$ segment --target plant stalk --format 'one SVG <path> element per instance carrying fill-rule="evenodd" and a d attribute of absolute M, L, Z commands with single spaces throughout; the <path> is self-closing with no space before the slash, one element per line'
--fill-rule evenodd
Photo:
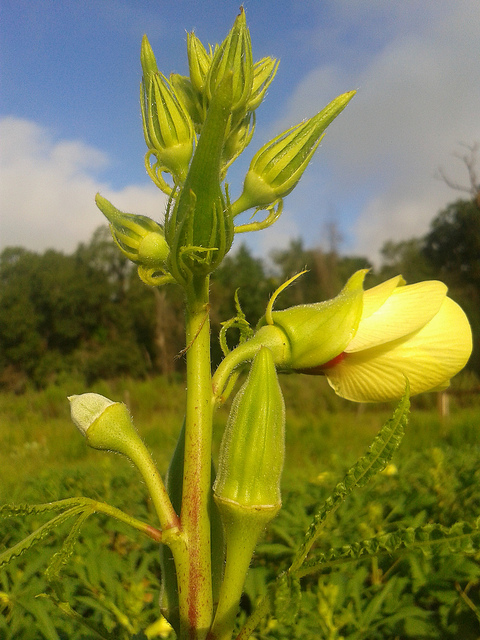
<path fill-rule="evenodd" d="M 186 405 L 184 469 L 181 516 L 181 528 L 186 540 L 187 550 L 180 562 L 176 558 L 180 616 L 181 640 L 200 640 L 205 638 L 211 625 L 213 613 L 211 562 L 210 520 L 209 512 L 211 495 L 211 455 L 212 421 L 213 416 L 210 355 L 209 278 L 202 276 L 193 279 L 187 290 L 186 321 L 187 400 Z"/>

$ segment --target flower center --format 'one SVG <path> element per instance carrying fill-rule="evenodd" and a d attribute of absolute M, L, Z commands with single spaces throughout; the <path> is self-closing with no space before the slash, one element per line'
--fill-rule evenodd
<path fill-rule="evenodd" d="M 298 373 L 301 373 L 309 375 L 325 375 L 326 370 L 330 369 L 337 365 L 344 360 L 347 354 L 345 352 L 341 352 L 340 354 L 334 357 L 334 358 L 323 364 L 315 367 L 310 368 L 298 369 L 294 370 Z"/>

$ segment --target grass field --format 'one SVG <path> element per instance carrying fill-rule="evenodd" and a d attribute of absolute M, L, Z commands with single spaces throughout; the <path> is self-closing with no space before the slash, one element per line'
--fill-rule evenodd
<path fill-rule="evenodd" d="M 318 639 L 432 638 L 473 640 L 480 637 L 480 555 L 475 548 L 465 548 L 463 552 L 410 553 L 354 562 L 302 580 L 298 619 L 293 617 L 294 603 L 279 606 L 255 637 Z M 401 527 L 437 521 L 446 526 L 480 516 L 480 399 L 472 394 L 453 398 L 449 417 L 439 418 L 435 394 L 414 399 L 409 427 L 389 473 L 381 474 L 367 488 L 352 496 L 331 519 L 318 548 L 338 547 Z M 112 454 L 90 450 L 70 421 L 66 395 L 82 392 L 73 381 L 38 392 L 0 396 L 0 503 L 40 503 L 81 495 L 108 502 L 139 518 L 156 523 L 142 483 L 128 462 Z M 287 409 L 287 441 L 283 496 L 284 508 L 267 532 L 248 578 L 243 615 L 253 607 L 274 575 L 284 567 L 310 521 L 315 508 L 365 450 L 393 410 L 390 405 L 358 406 L 339 400 L 318 377 L 282 377 Z M 157 545 L 104 516 L 93 516 L 86 522 L 61 580 L 62 602 L 68 602 L 84 618 L 105 629 L 103 637 L 128 638 L 148 628 L 148 638 L 171 637 L 158 619 L 159 566 Z M 100 637 L 82 627 L 71 611 L 55 607 L 51 598 L 35 596 L 52 593 L 43 572 L 69 530 L 64 524 L 55 535 L 51 533 L 37 546 L 0 570 L 0 640 L 85 639 Z M 89 390 L 126 402 L 162 473 L 166 470 L 181 421 L 185 390 L 183 381 L 156 380 L 103 382 Z M 30 533 L 45 520 L 37 515 L 3 519 L 0 530 L 0 553 Z M 217 447 L 228 412 L 223 408 L 216 417 L 215 442 Z"/>

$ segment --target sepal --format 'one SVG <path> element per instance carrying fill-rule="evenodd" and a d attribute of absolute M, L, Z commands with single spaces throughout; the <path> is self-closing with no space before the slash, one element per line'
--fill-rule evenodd
<path fill-rule="evenodd" d="M 363 301 L 363 282 L 368 270 L 359 270 L 350 278 L 341 292 L 336 298 L 323 302 L 296 306 L 280 311 L 272 311 L 271 306 L 277 294 L 275 294 L 257 333 L 257 338 L 265 341 L 270 337 L 275 337 L 282 345 L 281 336 L 288 343 L 289 349 L 284 351 L 286 357 L 283 361 L 275 359 L 276 365 L 287 370 L 303 370 L 321 366 L 343 353 L 356 332 L 362 315 Z M 280 350 L 273 351 L 280 354 Z"/>

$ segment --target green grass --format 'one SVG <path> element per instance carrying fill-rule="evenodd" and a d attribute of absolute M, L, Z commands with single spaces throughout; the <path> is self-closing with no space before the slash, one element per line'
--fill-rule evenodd
<path fill-rule="evenodd" d="M 353 563 L 301 580 L 300 615 L 293 621 L 294 602 L 280 604 L 256 637 L 286 640 L 405 638 L 472 639 L 480 637 L 480 556 L 474 548 L 468 554 L 406 554 Z M 471 395 L 452 400 L 450 417 L 440 420 L 434 394 L 414 400 L 405 439 L 394 458 L 393 475 L 380 474 L 369 486 L 355 494 L 329 520 L 318 549 L 343 546 L 403 526 L 438 522 L 448 527 L 460 520 L 472 520 L 480 515 L 480 399 Z M 24 395 L 0 394 L 0 502 L 40 503 L 80 495 L 103 500 L 155 525 L 155 518 L 143 484 L 130 464 L 117 455 L 91 450 L 70 421 L 67 395 L 82 392 L 73 381 L 38 392 L 29 389 Z M 394 408 L 389 405 L 357 406 L 337 398 L 320 377 L 284 376 L 281 380 L 287 407 L 287 436 L 282 511 L 270 527 L 249 574 L 244 605 L 245 611 L 254 605 L 276 573 L 283 568 L 310 521 L 315 510 L 358 457 L 362 455 Z M 63 570 L 62 596 L 84 616 L 121 639 L 153 624 L 158 616 L 159 567 L 157 545 L 102 516 L 93 516 L 87 521 L 68 565 Z M 49 599 L 34 597 L 50 590 L 42 573 L 69 530 L 64 524 L 57 535 L 49 535 L 39 546 L 0 570 L 0 640 L 53 640 L 93 638 L 79 624 L 54 607 Z M 182 419 L 185 388 L 183 381 L 156 380 L 102 382 L 89 389 L 129 404 L 136 425 L 153 454 L 161 471 L 165 472 Z M 0 552 L 28 534 L 45 519 L 34 515 L 3 520 L 0 532 Z M 215 417 L 215 447 L 216 451 L 229 408 L 224 406 Z"/>

